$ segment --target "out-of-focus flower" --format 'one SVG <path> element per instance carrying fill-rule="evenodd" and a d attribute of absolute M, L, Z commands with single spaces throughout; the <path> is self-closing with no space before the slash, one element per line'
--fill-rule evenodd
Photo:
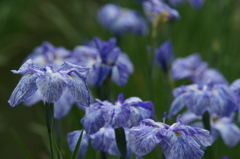
<path fill-rule="evenodd" d="M 160 0 L 144 0 L 142 3 L 144 11 L 147 17 L 152 23 L 155 30 L 159 28 L 163 23 L 171 19 L 180 19 L 180 16 L 177 10 L 171 8 L 166 4 L 164 3 Z"/>
<path fill-rule="evenodd" d="M 138 126 L 131 128 L 129 132 L 129 144 L 132 152 L 140 156 L 144 155 L 152 151 L 156 145 L 160 143 L 161 148 L 163 153 L 166 158 L 192 159 L 193 158 L 200 159 L 205 153 L 200 149 L 200 145 L 193 139 L 196 137 L 200 144 L 204 146 L 210 146 L 212 143 L 212 138 L 209 131 L 202 129 L 185 125 L 181 121 L 179 116 L 177 122 L 170 126 L 164 123 L 159 122 L 155 122 L 150 119 L 146 119 L 141 121 Z"/>
<path fill-rule="evenodd" d="M 174 57 L 173 47 L 172 46 L 172 42 L 170 41 L 168 41 L 164 43 L 155 51 L 156 57 L 156 61 L 159 67 L 165 72 L 167 72 L 172 61 Z"/>
<path fill-rule="evenodd" d="M 148 101 L 142 101 L 140 98 L 136 97 L 132 97 L 125 100 L 123 94 L 119 94 L 118 99 L 115 103 L 111 103 L 107 101 L 102 101 L 97 99 L 98 103 L 91 104 L 89 108 L 86 109 L 86 113 L 84 117 L 82 118 L 81 122 L 85 129 L 88 134 L 92 134 L 97 132 L 100 128 L 106 125 L 112 126 L 114 128 L 125 127 L 129 127 L 137 125 L 139 121 L 148 118 L 153 118 L 154 112 L 154 108 L 152 102 Z"/>
<path fill-rule="evenodd" d="M 233 114 L 229 117 L 220 117 L 215 114 L 211 114 L 210 118 L 211 132 L 212 137 L 214 141 L 219 137 L 219 133 L 222 138 L 224 142 L 228 147 L 232 147 L 236 145 L 240 140 L 240 130 L 233 120 L 234 116 Z M 202 119 L 202 116 L 198 116 L 193 113 L 189 111 L 188 111 L 182 114 L 182 122 L 186 124 L 192 123 L 191 124 L 192 126 L 203 127 L 203 123 L 200 121 L 193 122 L 196 120 Z"/>
<path fill-rule="evenodd" d="M 197 53 L 193 54 L 188 56 L 189 57 L 183 58 L 179 58 L 175 59 L 172 63 L 171 74 L 173 79 L 176 80 L 187 78 L 188 78 L 194 82 L 195 83 L 201 84 L 205 84 L 209 82 L 212 82 L 216 84 L 228 84 L 228 83 L 224 77 L 222 76 L 220 72 L 215 69 L 209 68 L 207 63 L 201 61 L 201 56 Z"/>
<path fill-rule="evenodd" d="M 236 95 L 238 108 L 238 122 L 240 122 L 240 79 L 238 79 L 234 81 L 230 86 L 230 88 L 234 93 Z"/>
<path fill-rule="evenodd" d="M 78 153 L 77 159 L 82 159 L 85 155 L 87 151 L 88 147 L 88 143 L 89 137 L 84 130 L 82 137 Z M 71 151 L 73 153 L 76 146 L 79 138 L 82 132 L 82 130 L 77 130 L 75 131 L 74 131 L 70 133 L 68 133 L 68 144 Z"/>
<path fill-rule="evenodd" d="M 127 55 L 121 52 L 120 48 L 116 46 L 116 40 L 115 38 L 111 38 L 110 40 L 105 42 L 98 38 L 94 38 L 94 40 L 87 44 L 89 45 L 85 47 L 76 47 L 73 52 L 73 57 L 74 57 L 79 60 L 79 64 L 85 67 L 91 67 L 90 72 L 87 80 L 90 85 L 93 85 L 97 87 L 101 86 L 103 82 L 107 77 L 111 75 L 111 79 L 117 84 L 121 86 L 125 85 L 128 79 L 129 73 L 130 75 L 133 71 L 133 66 L 130 60 Z"/>
<path fill-rule="evenodd" d="M 188 0 L 186 1 L 189 1 L 192 6 L 196 9 L 200 9 L 203 5 L 205 1 L 206 0 Z M 186 0 L 172 0 L 168 0 L 170 4 L 170 5 L 175 7 L 179 5 L 181 3 L 185 2 Z"/>
<path fill-rule="evenodd" d="M 51 43 L 47 42 L 43 42 L 40 46 L 36 47 L 33 51 L 26 59 L 32 59 L 34 65 L 41 67 L 48 65 L 50 65 L 54 67 L 54 68 L 58 68 L 65 62 L 63 61 L 68 61 L 69 56 L 70 58 L 71 52 L 72 51 L 67 50 L 63 47 L 54 47 Z"/>
<path fill-rule="evenodd" d="M 138 34 L 142 35 L 147 34 L 148 30 L 146 21 L 141 17 L 139 13 L 133 10 L 122 8 L 120 6 L 113 4 L 107 4 L 100 8 L 100 9 L 98 12 L 98 18 L 102 26 L 109 29 L 111 32 L 117 35 L 126 33 L 127 32 L 131 32 L 135 34 Z"/>
<path fill-rule="evenodd" d="M 55 71 L 52 66 L 47 66 L 43 68 L 39 68 L 33 65 L 32 61 L 33 60 L 29 59 L 22 65 L 18 71 L 14 70 L 12 72 L 16 74 L 22 74 L 23 76 L 14 90 L 8 102 L 12 107 L 26 100 L 30 96 L 34 94 L 38 90 L 39 90 L 45 102 L 49 103 L 53 103 L 58 101 L 66 89 L 70 92 L 73 97 L 84 106 L 89 106 L 90 102 L 90 93 L 88 88 L 86 84 L 86 78 L 88 74 L 89 68 L 85 68 L 66 62 L 61 66 L 61 68 Z"/>
<path fill-rule="evenodd" d="M 194 84 L 186 86 L 182 86 L 178 88 L 174 89 L 173 93 L 175 98 L 171 106 L 169 116 L 170 117 L 174 115 L 178 112 L 184 107 L 186 106 L 189 110 L 197 115 L 203 115 L 205 111 L 207 111 L 211 114 L 214 113 L 221 117 L 225 116 L 229 116 L 237 109 L 236 100 L 236 99 L 232 91 L 225 85 L 218 85 L 220 84 L 215 85 L 212 83 L 210 83 L 206 85 L 200 85 Z"/>

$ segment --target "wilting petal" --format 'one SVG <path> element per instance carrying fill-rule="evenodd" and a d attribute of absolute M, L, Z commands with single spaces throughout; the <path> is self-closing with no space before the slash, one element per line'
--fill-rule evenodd
<path fill-rule="evenodd" d="M 11 95 L 9 100 L 8 101 L 9 104 L 13 107 L 24 101 L 30 96 L 35 93 L 37 89 L 38 89 L 36 84 L 36 80 L 39 76 L 39 74 L 27 74 L 23 76 L 16 87 Z"/>
<path fill-rule="evenodd" d="M 52 73 L 54 74 L 47 73 L 47 74 L 37 79 L 36 82 L 37 86 L 39 90 L 43 96 L 44 100 L 48 103 L 53 103 L 57 101 L 58 101 L 66 87 L 66 83 L 62 76 L 58 73 Z"/>
<path fill-rule="evenodd" d="M 169 131 L 169 132 L 162 142 L 160 142 L 161 147 L 165 157 L 168 159 L 200 159 L 204 154 L 204 152 L 200 149 L 200 145 L 196 144 L 198 143 L 192 139 L 193 138 L 184 134 L 186 133 L 182 132 L 178 132 L 176 135 L 174 132 Z"/>
<path fill-rule="evenodd" d="M 79 76 L 74 72 L 73 72 L 68 76 L 66 76 L 68 85 L 67 86 L 69 91 L 75 99 L 83 105 L 85 106 L 89 106 L 90 102 L 90 93 L 86 83 L 86 79 L 82 78 Z"/>
<path fill-rule="evenodd" d="M 104 126 L 105 122 L 103 117 L 102 114 L 102 109 L 98 108 L 100 109 L 92 110 L 90 110 L 92 111 L 86 114 L 85 115 L 81 120 L 81 122 L 84 127 L 84 128 L 88 134 L 93 134 L 97 132 L 100 128 Z M 90 107 L 92 106 L 88 107 L 88 108 L 92 108 Z"/>
<path fill-rule="evenodd" d="M 67 115 L 72 107 L 75 100 L 74 99 L 71 94 L 67 91 L 65 91 L 58 101 L 54 103 L 54 118 L 59 119 L 60 119 Z"/>
<path fill-rule="evenodd" d="M 82 130 L 77 130 L 79 131 L 74 131 L 70 133 L 68 133 L 68 144 L 71 151 L 73 152 L 77 144 L 79 138 L 81 134 Z M 80 145 L 78 154 L 77 159 L 82 159 L 86 153 L 87 152 L 88 144 L 88 139 L 89 139 L 88 135 L 84 132 L 83 133 Z"/>
<path fill-rule="evenodd" d="M 94 149 L 101 150 L 105 152 L 107 152 L 112 155 L 120 155 L 119 151 L 118 150 L 115 138 L 115 133 L 113 128 L 109 127 L 103 127 L 96 133 L 90 136 L 92 140 L 92 145 Z"/>
<path fill-rule="evenodd" d="M 161 128 L 159 129 L 155 127 L 147 126 L 143 126 L 139 127 L 134 127 L 130 129 L 129 134 L 129 144 L 131 149 L 136 155 L 141 156 L 146 154 L 152 151 L 155 147 L 162 139 L 157 136 L 158 133 Z"/>

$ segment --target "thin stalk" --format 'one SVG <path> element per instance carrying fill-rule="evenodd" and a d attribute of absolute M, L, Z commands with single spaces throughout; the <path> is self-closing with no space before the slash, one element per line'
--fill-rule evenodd
<path fill-rule="evenodd" d="M 46 121 L 48 132 L 49 140 L 50 144 L 51 158 L 54 159 L 53 144 L 53 138 L 52 134 L 53 122 L 54 106 L 54 103 L 47 103 L 45 104 L 46 110 Z"/>
<path fill-rule="evenodd" d="M 120 154 L 120 159 L 126 159 L 127 152 L 126 143 L 127 145 L 126 140 L 126 138 L 124 129 L 122 127 L 120 128 L 115 129 L 115 132 L 116 142 L 121 155 Z"/>

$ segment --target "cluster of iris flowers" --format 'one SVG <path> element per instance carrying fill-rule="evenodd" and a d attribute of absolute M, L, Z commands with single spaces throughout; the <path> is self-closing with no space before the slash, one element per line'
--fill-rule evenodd
<path fill-rule="evenodd" d="M 143 101 L 138 97 L 130 97 L 124 100 L 124 96 L 122 93 L 118 95 L 118 99 L 114 102 L 104 99 L 99 99 L 93 100 L 93 96 L 89 90 L 88 85 L 98 90 L 103 84 L 111 81 L 120 86 L 124 86 L 127 82 L 130 74 L 134 73 L 134 68 L 129 56 L 118 47 L 116 38 L 112 38 L 106 41 L 96 37 L 91 41 L 87 42 L 83 45 L 77 46 L 72 50 L 68 50 L 63 47 L 56 47 L 48 42 L 44 42 L 33 50 L 19 69 L 11 71 L 16 74 L 22 74 L 22 77 L 9 99 L 9 104 L 13 107 L 23 102 L 26 106 L 30 106 L 40 101 L 47 103 L 54 104 L 53 114 L 55 119 L 61 119 L 69 113 L 74 103 L 85 112 L 85 116 L 79 121 L 84 126 L 84 130 L 76 130 L 68 134 L 68 140 L 69 148 L 73 153 L 79 145 L 77 156 L 78 159 L 83 158 L 87 151 L 90 139 L 93 148 L 111 155 L 121 156 L 121 158 L 131 158 L 134 153 L 138 159 L 142 158 L 149 153 L 159 144 L 166 159 L 193 159 L 203 158 L 205 148 L 212 145 L 220 135 L 227 146 L 232 147 L 236 145 L 240 139 L 240 130 L 234 121 L 234 116 L 238 112 L 240 122 L 240 111 L 239 107 L 240 99 L 240 80 L 236 80 L 230 85 L 221 73 L 216 68 L 208 68 L 207 62 L 203 62 L 199 53 L 195 53 L 187 57 L 174 59 L 172 42 L 168 41 L 162 44 L 158 49 L 152 48 L 155 54 L 155 60 L 158 66 L 162 69 L 163 73 L 168 73 L 172 82 L 182 79 L 189 79 L 192 83 L 189 85 L 183 85 L 173 90 L 174 99 L 169 110 L 168 117 L 171 118 L 184 109 L 185 111 L 182 115 L 178 115 L 176 123 L 169 125 L 165 123 L 166 113 L 162 122 L 154 122 L 154 104 L 150 101 Z M 115 35 L 120 36 L 127 32 L 143 35 L 148 34 L 148 24 L 138 12 L 130 9 L 122 8 L 115 4 L 107 4 L 99 9 L 98 16 L 100 24 Z M 152 25 L 152 36 L 154 37 L 157 31 L 162 24 L 172 19 L 181 19 L 177 10 L 170 7 L 176 7 L 184 0 L 168 0 L 170 6 L 160 0 L 141 0 L 143 8 L 148 20 Z M 203 0 L 188 0 L 195 8 L 200 9 L 204 2 Z M 124 136 L 125 145 L 119 143 L 117 139 L 120 135 Z M 209 114 L 207 120 L 202 120 L 205 113 Z M 116 133 L 119 129 L 123 130 L 121 135 Z M 210 128 L 205 127 L 206 122 L 210 124 Z"/>

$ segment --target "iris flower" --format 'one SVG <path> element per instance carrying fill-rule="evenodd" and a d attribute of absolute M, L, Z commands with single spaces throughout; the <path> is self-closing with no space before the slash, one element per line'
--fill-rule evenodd
<path fill-rule="evenodd" d="M 230 114 L 232 115 L 229 117 L 220 117 L 215 114 L 211 114 L 210 118 L 211 132 L 212 137 L 215 142 L 219 136 L 219 135 L 221 136 L 224 142 L 228 147 L 232 147 L 236 145 L 240 140 L 240 130 L 236 123 L 234 121 L 234 114 Z M 194 120 L 198 120 L 203 118 L 200 116 L 198 116 L 193 113 L 189 111 L 188 111 L 182 114 L 182 122 L 186 124 L 190 124 L 190 122 L 192 126 L 199 127 L 203 127 L 203 123 L 200 121 L 196 121 Z"/>
<path fill-rule="evenodd" d="M 203 5 L 205 1 L 205 0 L 187 0 L 188 1 L 189 1 L 190 4 L 196 9 L 200 9 Z M 179 5 L 179 4 L 184 2 L 185 1 L 186 1 L 186 0 L 172 0 L 168 0 L 171 6 L 175 6 Z"/>
<path fill-rule="evenodd" d="M 139 34 L 142 35 L 147 34 L 148 30 L 146 21 L 142 18 L 138 12 L 130 9 L 125 8 L 121 8 L 120 6 L 113 4 L 107 4 L 105 5 L 99 9 L 98 14 L 98 19 L 102 26 L 109 29 L 111 32 L 117 35 L 123 34 L 127 32 L 131 32 L 135 34 Z"/>
<path fill-rule="evenodd" d="M 13 107 L 26 100 L 30 96 L 34 94 L 38 89 L 41 94 L 45 102 L 49 103 L 53 103 L 58 101 L 63 94 L 66 88 L 74 98 L 84 106 L 89 106 L 90 102 L 90 93 L 88 88 L 86 84 L 86 78 L 88 74 L 89 68 L 85 68 L 66 62 L 62 65 L 60 69 L 54 70 L 52 66 L 47 66 L 43 68 L 39 68 L 33 65 L 32 61 L 33 60 L 29 59 L 22 65 L 18 71 L 14 70 L 12 72 L 16 74 L 22 74 L 23 76 L 14 90 L 8 102 Z"/>
<path fill-rule="evenodd" d="M 174 158 L 183 159 L 199 159 L 205 154 L 200 148 L 199 143 L 204 146 L 210 146 L 212 143 L 212 138 L 210 134 L 207 130 L 189 126 L 185 125 L 181 122 L 180 116 L 177 117 L 177 122 L 170 126 L 164 123 L 156 122 L 151 119 L 146 119 L 141 121 L 138 126 L 131 128 L 129 132 L 129 144 L 132 151 L 134 154 L 141 156 L 145 155 L 149 153 L 159 144 L 161 145 L 162 151 L 164 155 L 167 159 L 176 159 Z M 199 141 L 197 142 L 195 141 L 195 137 Z"/>
<path fill-rule="evenodd" d="M 184 58 L 178 58 L 176 59 L 172 62 L 171 73 L 173 79 L 176 80 L 187 78 L 194 82 L 195 83 L 201 84 L 205 84 L 209 82 L 212 82 L 218 84 L 228 84 L 228 83 L 221 73 L 217 70 L 212 68 L 208 68 L 208 64 L 206 62 L 202 62 L 200 54 L 196 53 L 193 54 L 188 56 Z"/>
<path fill-rule="evenodd" d="M 148 101 L 142 101 L 140 98 L 136 97 L 132 97 L 125 100 L 123 94 L 119 94 L 118 99 L 115 103 L 111 103 L 108 101 L 102 101 L 98 99 L 97 98 L 97 103 L 92 104 L 86 109 L 86 113 L 84 117 L 82 118 L 81 122 L 85 129 L 88 134 L 91 134 L 95 133 L 101 128 L 105 125 L 108 125 L 114 127 L 112 128 L 129 127 L 137 125 L 140 120 L 148 118 L 153 118 L 154 112 L 154 110 L 152 102 Z"/>
<path fill-rule="evenodd" d="M 97 87 L 101 86 L 104 81 L 107 77 L 110 77 L 117 85 L 122 86 L 126 84 L 129 76 L 133 71 L 133 66 L 129 58 L 126 54 L 122 53 L 119 47 L 117 47 L 115 38 L 111 38 L 110 40 L 106 41 L 102 41 L 102 40 L 98 38 L 94 38 L 92 41 L 87 44 L 87 46 L 83 47 L 76 47 L 73 52 L 73 57 L 74 57 L 79 60 L 79 64 L 85 67 L 91 67 L 90 72 L 87 80 L 89 84 Z"/>
<path fill-rule="evenodd" d="M 207 111 L 211 114 L 214 113 L 221 117 L 226 116 L 230 116 L 237 108 L 235 95 L 233 93 L 230 89 L 230 88 L 225 85 L 224 85 L 209 83 L 210 84 L 202 85 L 194 84 L 186 86 L 182 86 L 178 88 L 174 89 L 173 93 L 175 98 L 171 106 L 169 116 L 170 117 L 174 115 L 186 106 L 189 110 L 197 115 L 203 115 L 205 111 Z"/>

